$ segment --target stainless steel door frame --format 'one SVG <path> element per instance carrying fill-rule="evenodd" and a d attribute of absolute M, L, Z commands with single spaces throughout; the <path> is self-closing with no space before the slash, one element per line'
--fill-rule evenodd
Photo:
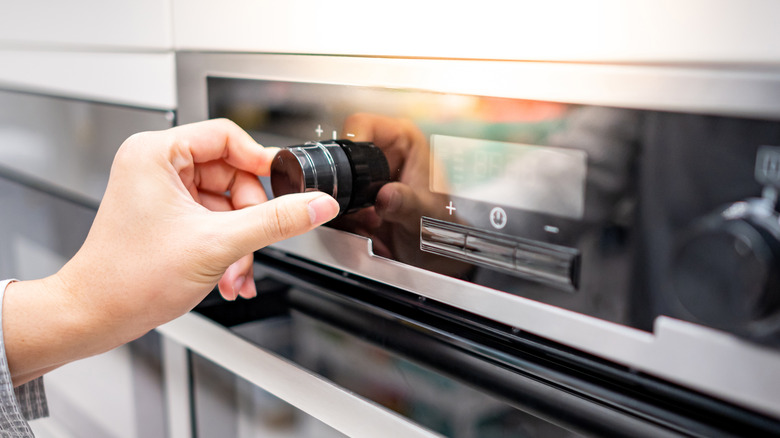
<path fill-rule="evenodd" d="M 241 339 L 229 330 L 202 316 L 191 312 L 156 329 L 165 339 L 165 362 L 171 430 L 171 438 L 189 436 L 191 420 L 184 411 L 183 405 L 189 407 L 190 388 L 182 383 L 190 371 L 185 356 L 187 350 L 195 352 L 274 395 L 349 436 L 395 437 L 436 437 L 440 436 L 413 423 L 385 408 L 351 393 L 294 364 Z"/>

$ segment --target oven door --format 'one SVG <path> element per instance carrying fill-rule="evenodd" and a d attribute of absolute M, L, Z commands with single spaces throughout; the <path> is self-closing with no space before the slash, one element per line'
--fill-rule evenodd
<path fill-rule="evenodd" d="M 192 313 L 159 328 L 166 340 L 166 362 L 169 384 L 172 399 L 192 400 L 185 411 L 180 404 L 173 428 L 185 436 L 193 433 L 199 436 L 388 436 L 512 437 L 627 436 L 756 436 L 780 431 L 778 422 L 502 325 L 370 280 L 337 272 L 269 249 L 255 253 L 258 298 L 225 303 L 215 292 Z"/>
<path fill-rule="evenodd" d="M 406 229 L 394 229 L 392 220 L 376 222 L 369 208 L 305 234 L 271 245 L 279 252 L 350 278 L 360 278 L 413 296 L 409 301 L 449 306 L 462 312 L 464 321 L 484 319 L 541 338 L 563 351 L 576 351 L 773 418 L 780 417 L 780 356 L 776 346 L 720 325 L 717 316 L 732 314 L 731 301 L 705 298 L 687 301 L 720 306 L 713 323 L 689 318 L 674 308 L 680 301 L 669 283 L 691 271 L 673 259 L 675 249 L 694 224 L 726 205 L 762 196 L 762 187 L 754 174 L 757 152 L 764 145 L 780 144 L 780 101 L 776 97 L 780 79 L 775 70 L 760 72 L 714 66 L 610 65 L 459 60 L 178 52 L 179 121 L 186 123 L 213 117 L 230 117 L 266 146 L 288 146 L 360 135 L 346 122 L 358 114 L 373 114 L 405 121 L 420 131 L 406 164 L 397 179 L 426 201 L 402 218 Z M 737 284 L 734 302 L 743 302 L 737 281 L 723 281 L 706 273 L 716 271 L 729 278 L 730 269 L 698 269 L 705 283 Z M 758 317 L 775 314 L 777 299 L 756 299 Z M 726 245 L 724 252 L 745 253 L 744 244 Z M 437 175 L 452 178 L 442 185 Z"/>

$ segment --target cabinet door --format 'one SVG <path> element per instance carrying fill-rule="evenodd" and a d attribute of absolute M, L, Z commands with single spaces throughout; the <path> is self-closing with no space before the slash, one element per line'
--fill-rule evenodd
<path fill-rule="evenodd" d="M 3 13 L 0 17 L 0 41 L 6 45 L 41 46 L 61 47 L 66 46 L 84 47 L 150 49 L 158 50 L 171 48 L 170 0 L 143 0 L 125 1 L 75 0 L 64 2 L 53 0 L 30 0 L 4 4 Z"/>
<path fill-rule="evenodd" d="M 173 112 L 151 110 L 0 90 L 0 171 L 22 179 L 29 184 L 35 184 L 49 192 L 56 191 L 61 196 L 75 197 L 84 203 L 96 206 L 102 198 L 115 152 L 127 137 L 139 131 L 167 129 L 172 126 Z"/>
<path fill-rule="evenodd" d="M 123 140 L 133 132 L 169 127 L 173 121 L 168 112 L 144 110 L 19 93 L 0 92 L 0 278 L 35 279 L 53 274 L 79 249 L 89 230 L 107 182 L 114 153 Z M 154 332 L 140 339 L 101 355 L 66 365 L 46 375 L 45 382 L 51 417 L 33 421 L 31 425 L 38 437 L 104 436 L 109 437 L 164 437 L 162 378 L 158 337 Z"/>

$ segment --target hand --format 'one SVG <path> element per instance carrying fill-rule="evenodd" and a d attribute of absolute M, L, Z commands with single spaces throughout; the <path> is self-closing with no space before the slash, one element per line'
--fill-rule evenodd
<path fill-rule="evenodd" d="M 255 296 L 252 272 L 252 252 L 274 242 L 305 232 L 333 218 L 338 212 L 337 201 L 322 193 L 295 194 L 268 201 L 256 175 L 267 175 L 276 149 L 264 149 L 235 124 L 226 120 L 214 120 L 174 128 L 166 131 L 141 133 L 131 137 L 120 147 L 113 164 L 106 192 L 86 241 L 76 255 L 55 275 L 39 281 L 13 283 L 7 288 L 3 312 L 3 324 L 8 360 L 16 385 L 60 364 L 107 350 L 142 335 L 151 329 L 191 310 L 218 283 L 225 299 Z"/>

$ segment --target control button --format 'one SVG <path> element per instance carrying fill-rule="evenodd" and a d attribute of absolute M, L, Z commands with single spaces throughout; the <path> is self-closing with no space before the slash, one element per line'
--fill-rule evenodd
<path fill-rule="evenodd" d="M 462 258 L 466 239 L 466 235 L 461 227 L 443 221 L 439 221 L 424 217 L 421 220 L 421 248 L 422 250 L 442 255 L 453 256 L 458 258 Z"/>
<path fill-rule="evenodd" d="M 500 207 L 494 207 L 490 213 L 490 222 L 493 227 L 497 229 L 502 229 L 506 226 L 508 219 L 507 215 L 505 210 Z"/>
<path fill-rule="evenodd" d="M 758 182 L 764 185 L 780 188 L 780 147 L 774 146 L 763 146 L 758 149 L 755 171 L 755 177 Z"/>
<path fill-rule="evenodd" d="M 515 250 L 515 266 L 518 271 L 546 283 L 554 283 L 566 287 L 576 289 L 578 285 L 579 269 L 579 252 L 575 249 L 533 242 L 525 243 L 519 242 Z"/>
<path fill-rule="evenodd" d="M 755 341 L 775 345 L 780 337 L 780 258 L 780 226 L 777 212 L 764 199 L 752 199 L 733 204 L 726 209 L 701 218 L 692 225 L 678 242 L 673 265 L 668 299 L 674 316 L 728 331 Z"/>
<path fill-rule="evenodd" d="M 420 247 L 422 251 L 443 255 L 455 259 L 486 267 L 571 292 L 578 288 L 579 278 L 580 254 L 577 249 L 517 237 L 513 237 L 431 218 L 423 217 L 421 221 Z"/>
<path fill-rule="evenodd" d="M 293 193 L 301 193 L 315 190 L 324 192 L 335 198 L 339 204 L 340 210 L 339 215 L 350 213 L 374 204 L 378 192 L 383 185 L 390 181 L 390 170 L 384 153 L 371 142 L 353 142 L 349 140 L 333 140 L 283 148 L 275 156 L 271 165 L 271 187 L 275 197 Z M 318 125 L 318 134 L 322 128 Z"/>
<path fill-rule="evenodd" d="M 470 259 L 508 269 L 515 269 L 514 255 L 515 251 L 515 243 L 511 241 L 481 237 L 474 235 L 468 235 L 466 238 L 466 256 Z"/>
<path fill-rule="evenodd" d="M 780 337 L 780 213 L 777 208 L 778 192 L 780 188 L 780 146 L 762 146 L 758 149 L 755 167 L 755 179 L 764 186 L 761 198 L 751 198 L 731 204 L 696 220 L 679 239 L 676 245 L 667 293 L 669 306 L 673 316 L 725 330 L 756 342 L 776 346 Z"/>

